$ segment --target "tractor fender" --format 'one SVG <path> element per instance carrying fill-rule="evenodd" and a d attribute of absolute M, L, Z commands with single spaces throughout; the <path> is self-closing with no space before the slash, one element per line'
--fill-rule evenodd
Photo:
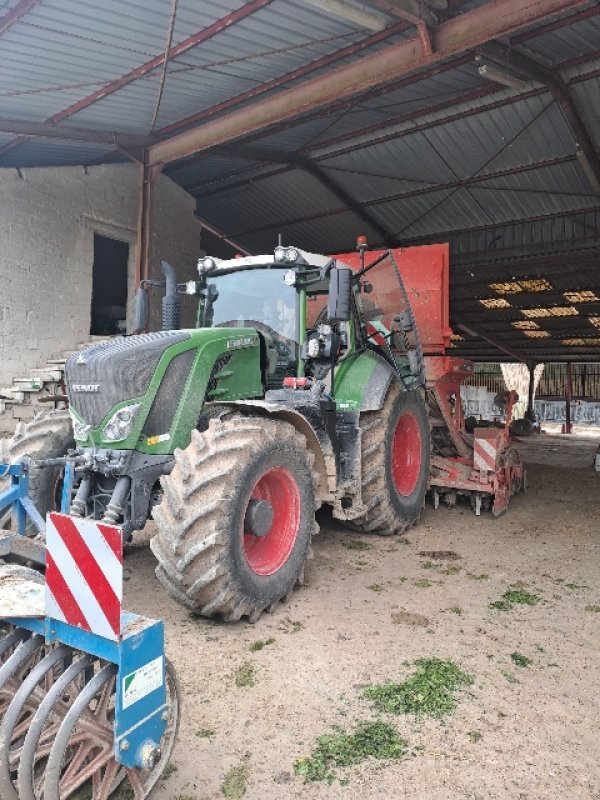
<path fill-rule="evenodd" d="M 256 414 L 260 416 L 268 416 L 288 422 L 296 428 L 306 439 L 309 450 L 314 454 L 314 469 L 316 473 L 316 493 L 320 503 L 333 501 L 337 481 L 335 455 L 328 437 L 319 437 L 316 431 L 304 415 L 282 404 L 258 400 L 242 400 L 227 402 L 218 402 L 219 407 L 234 408 L 245 414 Z"/>
<path fill-rule="evenodd" d="M 339 373 L 336 377 L 335 396 L 339 410 L 351 410 L 363 412 L 380 410 L 383 406 L 391 384 L 396 381 L 403 387 L 404 385 L 394 367 L 382 356 L 371 350 L 362 350 L 352 358 L 341 363 Z"/>

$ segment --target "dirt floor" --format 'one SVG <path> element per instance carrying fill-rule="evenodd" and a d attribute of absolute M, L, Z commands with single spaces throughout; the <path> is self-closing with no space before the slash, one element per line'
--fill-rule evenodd
<path fill-rule="evenodd" d="M 600 475 L 591 468 L 599 438 L 539 435 L 523 443 L 522 451 L 529 466 L 529 492 L 514 499 L 507 514 L 498 520 L 487 514 L 477 518 L 466 504 L 454 510 L 427 507 L 419 524 L 403 539 L 353 535 L 324 517 L 305 585 L 272 615 L 265 615 L 255 624 L 212 624 L 192 617 L 167 598 L 154 577 L 153 556 L 147 547 L 136 545 L 127 557 L 126 607 L 166 619 L 168 654 L 177 668 L 183 692 L 182 723 L 170 770 L 152 797 L 167 800 L 198 800 L 240 796 L 245 784 L 247 800 L 413 798 L 428 800 L 564 800 L 600 799 L 598 668 L 600 653 Z M 452 660 L 475 679 L 460 695 L 455 712 L 443 720 L 379 714 L 361 694 L 365 685 L 406 679 L 415 669 L 414 660 L 433 657 Z M 337 771 L 342 781 L 309 783 L 294 774 L 294 761 L 312 752 L 318 737 L 338 726 L 351 732 L 359 721 L 389 721 L 409 744 L 403 760 L 371 760 Z M 515 605 L 507 612 L 489 608 L 513 585 L 540 597 L 536 605 Z M 254 686 L 236 686 L 236 673 L 248 663 L 254 668 Z M 434 560 L 419 553 L 439 550 L 456 552 L 458 560 Z M 530 666 L 517 666 L 510 658 L 515 651 L 531 660 Z M 257 652 L 249 649 L 254 642 L 274 639 Z"/>

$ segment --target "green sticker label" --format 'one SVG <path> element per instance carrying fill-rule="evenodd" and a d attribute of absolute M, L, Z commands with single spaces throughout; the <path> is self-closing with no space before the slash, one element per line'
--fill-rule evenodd
<path fill-rule="evenodd" d="M 163 685 L 164 663 L 164 658 L 161 656 L 139 668 L 122 679 L 122 706 L 124 710 L 154 691 L 158 689 Z"/>

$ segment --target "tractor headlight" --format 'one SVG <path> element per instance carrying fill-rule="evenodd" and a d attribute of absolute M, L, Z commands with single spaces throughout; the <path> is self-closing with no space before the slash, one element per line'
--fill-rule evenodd
<path fill-rule="evenodd" d="M 123 407 L 115 412 L 106 425 L 103 430 L 103 439 L 111 441 L 119 441 L 125 439 L 131 432 L 140 409 L 141 405 L 138 403 Z"/>
<path fill-rule="evenodd" d="M 284 273 L 283 280 L 286 285 L 291 287 L 296 284 L 296 270 L 288 270 Z"/>
<path fill-rule="evenodd" d="M 83 421 L 76 416 L 72 409 L 68 409 L 71 417 L 75 439 L 79 440 L 83 440 L 87 439 L 88 434 L 92 426 L 83 422 Z"/>
<path fill-rule="evenodd" d="M 299 259 L 300 253 L 296 248 L 288 248 L 286 254 L 286 260 L 289 262 L 295 262 Z"/>
<path fill-rule="evenodd" d="M 286 258 L 286 249 L 280 246 L 279 246 L 275 248 L 274 253 L 274 257 L 275 261 L 284 261 Z"/>

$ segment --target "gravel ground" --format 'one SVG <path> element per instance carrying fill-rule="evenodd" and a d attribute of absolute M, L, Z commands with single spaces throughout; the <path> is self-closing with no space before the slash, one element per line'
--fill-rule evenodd
<path fill-rule="evenodd" d="M 514 499 L 507 514 L 496 520 L 488 514 L 477 518 L 466 504 L 454 510 L 426 508 L 420 522 L 404 539 L 354 535 L 324 515 L 304 587 L 272 615 L 265 615 L 255 624 L 214 624 L 194 618 L 168 599 L 155 578 L 153 555 L 141 541 L 126 557 L 126 607 L 141 613 L 166 619 L 167 651 L 181 678 L 183 709 L 180 733 L 169 771 L 152 797 L 167 800 L 204 800 L 245 795 L 246 800 L 410 798 L 428 800 L 591 800 L 600 798 L 600 767 L 598 761 L 598 660 L 600 655 L 599 504 L 600 476 L 591 467 L 599 439 L 540 434 L 523 443 L 522 450 L 528 466 L 529 492 Z M 405 680 L 415 669 L 414 660 L 433 657 L 452 660 L 475 679 L 460 695 L 455 712 L 443 720 L 379 714 L 361 695 L 366 684 Z M 339 781 L 306 784 L 294 772 L 294 761 L 311 753 L 319 736 L 338 726 L 351 732 L 358 722 L 375 720 L 391 723 L 409 744 L 403 760 L 368 761 L 338 771 Z M 515 605 L 506 612 L 488 607 L 514 584 L 540 598 L 536 605 Z M 458 558 L 434 559 L 419 554 L 425 551 L 452 551 Z M 241 667 L 247 671 L 254 672 L 254 685 L 238 686 Z M 532 660 L 528 667 L 517 666 L 510 658 L 515 651 Z M 260 650 L 251 651 L 252 643 L 273 639 Z"/>

